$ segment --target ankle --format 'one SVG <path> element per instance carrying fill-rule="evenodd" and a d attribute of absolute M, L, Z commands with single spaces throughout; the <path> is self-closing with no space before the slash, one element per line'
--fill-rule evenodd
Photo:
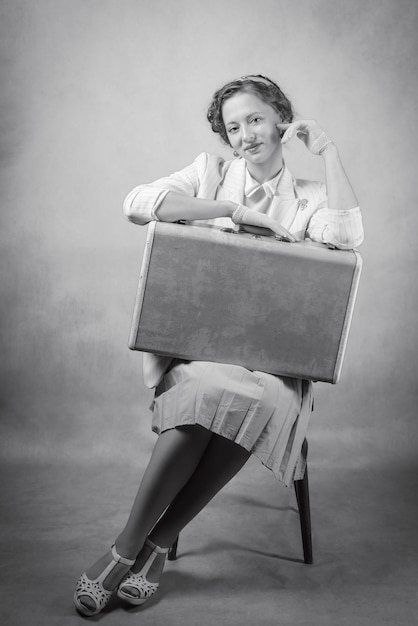
<path fill-rule="evenodd" d="M 146 577 L 148 581 L 154 583 L 158 582 L 163 570 L 167 555 L 167 551 L 147 541 L 144 545 L 143 549 L 140 552 L 134 565 L 132 566 L 131 571 L 135 574 L 140 574 Z"/>
<path fill-rule="evenodd" d="M 133 560 L 136 559 L 138 553 L 141 548 L 138 549 L 137 544 L 128 541 L 120 534 L 115 541 L 115 548 L 118 554 L 122 557 Z"/>
<path fill-rule="evenodd" d="M 153 530 L 148 537 L 148 540 L 153 544 L 160 548 L 166 549 L 171 547 L 177 537 L 173 539 L 167 535 L 164 535 L 160 533 L 156 533 L 155 534 Z"/>

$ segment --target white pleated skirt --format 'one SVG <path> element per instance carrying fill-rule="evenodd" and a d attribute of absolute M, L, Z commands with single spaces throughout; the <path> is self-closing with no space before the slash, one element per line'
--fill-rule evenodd
<path fill-rule="evenodd" d="M 239 366 L 199 361 L 186 361 L 175 359 L 170 369 L 164 376 L 157 388 L 155 397 L 151 407 L 153 413 L 152 430 L 158 434 L 178 426 L 199 425 L 240 445 L 259 459 L 285 486 L 291 486 L 293 481 L 303 478 L 306 462 L 300 453 L 308 426 L 312 408 L 312 384 L 308 381 L 278 376 L 256 371 L 251 371 Z"/>

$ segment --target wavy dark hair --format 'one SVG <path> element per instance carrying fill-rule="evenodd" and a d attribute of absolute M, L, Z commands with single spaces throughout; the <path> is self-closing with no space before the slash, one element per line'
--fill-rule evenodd
<path fill-rule="evenodd" d="M 225 101 L 240 92 L 249 92 L 254 94 L 259 97 L 262 101 L 271 106 L 279 113 L 283 122 L 288 123 L 292 122 L 293 118 L 293 109 L 290 101 L 275 82 L 268 78 L 262 75 L 247 75 L 228 83 L 216 91 L 209 106 L 207 113 L 207 118 L 214 132 L 220 135 L 225 144 L 230 145 L 228 137 L 223 120 L 222 113 L 222 108 Z"/>

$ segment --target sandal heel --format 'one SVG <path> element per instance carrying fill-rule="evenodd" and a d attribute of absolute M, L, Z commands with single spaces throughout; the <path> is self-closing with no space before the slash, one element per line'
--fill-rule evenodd
<path fill-rule="evenodd" d="M 144 544 L 152 550 L 140 571 L 135 574 L 130 570 L 119 585 L 117 592 L 117 596 L 127 602 L 135 606 L 141 605 L 147 601 L 155 594 L 159 587 L 160 582 L 150 582 L 146 577 L 152 565 L 159 554 L 167 554 L 170 548 L 162 548 L 154 544 L 151 540 L 147 539 Z M 132 596 L 127 590 L 128 587 L 138 590 L 138 596 Z"/>

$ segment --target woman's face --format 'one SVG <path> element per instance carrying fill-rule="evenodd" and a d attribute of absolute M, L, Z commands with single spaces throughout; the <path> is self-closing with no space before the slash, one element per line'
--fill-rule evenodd
<path fill-rule="evenodd" d="M 276 124 L 282 121 L 280 115 L 276 110 L 253 93 L 247 92 L 240 92 L 225 101 L 222 108 L 222 115 L 228 138 L 232 148 L 247 161 L 251 172 L 251 164 L 258 169 L 269 168 L 273 166 L 281 167 L 282 159 L 282 151 L 280 134 Z"/>

